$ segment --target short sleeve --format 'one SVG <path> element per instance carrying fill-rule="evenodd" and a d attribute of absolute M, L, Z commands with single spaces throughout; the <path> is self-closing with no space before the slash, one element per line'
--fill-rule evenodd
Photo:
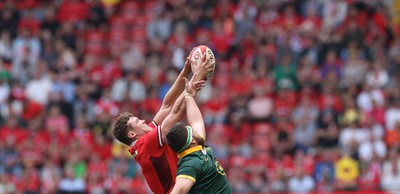
<path fill-rule="evenodd" d="M 178 165 L 177 175 L 177 178 L 185 178 L 190 180 L 194 182 L 197 180 L 199 173 L 197 164 L 201 163 L 199 162 L 201 161 L 194 161 L 194 159 L 190 159 L 192 160 L 188 160 L 182 161 L 183 162 Z"/>

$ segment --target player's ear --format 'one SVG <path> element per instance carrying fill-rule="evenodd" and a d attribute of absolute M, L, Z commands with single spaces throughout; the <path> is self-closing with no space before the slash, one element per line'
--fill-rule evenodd
<path fill-rule="evenodd" d="M 129 131 L 127 135 L 128 137 L 132 139 L 136 137 L 137 135 L 135 132 L 131 131 Z"/>

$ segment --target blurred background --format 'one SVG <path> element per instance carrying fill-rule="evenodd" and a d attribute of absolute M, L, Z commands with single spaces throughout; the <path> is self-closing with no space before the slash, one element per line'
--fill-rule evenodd
<path fill-rule="evenodd" d="M 127 151 L 126 147 L 113 140 L 110 130 L 114 117 L 122 111 L 128 111 L 150 122 L 160 106 L 164 96 L 182 68 L 186 57 L 194 46 L 201 44 L 209 46 L 214 52 L 218 60 L 215 74 L 197 97 L 207 126 L 208 141 L 227 174 L 235 193 L 323 192 L 354 191 L 358 193 L 369 191 L 400 191 L 400 165 L 399 156 L 400 132 L 400 0 L 159 0 L 1 0 L 0 7 L 0 194 L 23 193 L 32 194 L 71 193 L 110 194 L 131 193 L 143 194 L 149 191 L 138 166 Z"/>

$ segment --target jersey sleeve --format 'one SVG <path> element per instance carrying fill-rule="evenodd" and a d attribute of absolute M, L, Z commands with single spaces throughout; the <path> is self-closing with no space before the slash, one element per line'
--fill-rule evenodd
<path fill-rule="evenodd" d="M 180 164 L 178 167 L 177 174 L 177 178 L 183 178 L 188 179 L 194 182 L 195 183 L 197 179 L 199 174 L 198 169 L 199 169 L 197 165 L 198 163 L 199 165 L 200 161 L 194 161 L 194 159 L 190 159 L 192 160 L 186 160 L 181 163 Z"/>

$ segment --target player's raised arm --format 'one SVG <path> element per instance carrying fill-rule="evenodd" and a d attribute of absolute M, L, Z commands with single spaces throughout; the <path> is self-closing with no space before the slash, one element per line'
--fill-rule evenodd
<path fill-rule="evenodd" d="M 191 71 L 190 62 L 188 58 L 185 63 L 184 67 L 178 76 L 176 80 L 166 94 L 164 98 L 161 106 L 159 110 L 153 119 L 156 123 L 161 124 L 169 113 L 170 113 L 175 102 L 184 89 L 185 83 L 183 79 L 189 75 Z"/>
<path fill-rule="evenodd" d="M 184 115 L 186 111 L 185 94 L 187 93 L 183 91 L 176 101 L 172 108 L 172 109 L 163 122 L 162 121 L 161 128 L 162 138 L 164 142 L 165 140 L 165 136 L 168 130 L 177 122 L 181 120 Z M 198 90 L 205 86 L 205 80 L 195 81 L 193 80 L 196 80 L 197 74 L 193 74 L 195 75 L 191 78 L 191 82 L 193 83 L 193 86 L 196 91 L 196 95 Z"/>
<path fill-rule="evenodd" d="M 204 121 L 201 113 L 196 103 L 194 98 L 197 93 L 195 82 L 193 82 L 193 79 L 189 81 L 185 78 L 185 92 L 186 111 L 189 125 L 191 126 L 193 130 L 197 132 L 198 135 L 204 139 L 204 142 L 206 139 L 206 135 Z"/>

